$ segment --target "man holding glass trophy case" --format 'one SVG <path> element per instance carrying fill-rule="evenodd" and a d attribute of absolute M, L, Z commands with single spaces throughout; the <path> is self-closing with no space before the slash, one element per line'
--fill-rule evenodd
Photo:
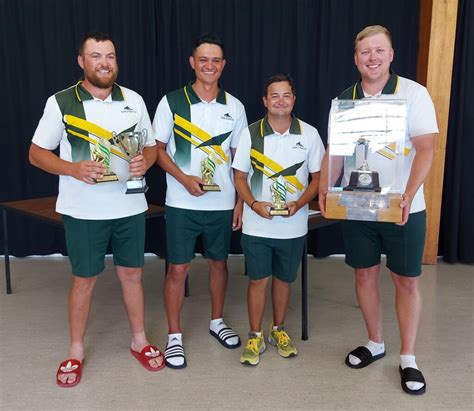
<path fill-rule="evenodd" d="M 368 343 L 355 349 L 348 354 L 345 361 L 347 366 L 358 370 L 385 356 L 385 346 L 382 331 L 381 304 L 379 286 L 380 256 L 383 251 L 387 257 L 387 263 L 396 291 L 396 306 L 401 342 L 399 371 L 402 389 L 409 394 L 417 395 L 425 393 L 426 382 L 415 360 L 415 344 L 421 309 L 421 298 L 418 281 L 420 275 L 425 236 L 425 205 L 423 193 L 423 183 L 430 170 L 434 153 L 436 135 L 438 131 L 434 107 L 426 88 L 413 81 L 400 77 L 389 69 L 394 56 L 390 32 L 384 26 L 367 26 L 356 36 L 354 58 L 361 79 L 338 96 L 343 105 L 345 100 L 356 101 L 363 98 L 367 104 L 399 99 L 406 107 L 406 124 L 401 154 L 404 158 L 398 182 L 401 187 L 401 223 L 347 220 L 342 222 L 347 264 L 355 269 L 355 285 L 357 297 L 368 332 Z M 390 158 L 388 151 L 390 147 L 371 152 L 367 162 L 367 139 L 361 139 L 356 146 L 365 146 L 363 165 L 351 173 L 350 181 L 345 181 L 345 190 L 377 190 L 379 175 L 382 180 L 389 171 Z M 328 186 L 333 184 L 332 178 L 336 175 L 328 168 L 330 149 L 323 160 L 319 198 L 320 207 L 324 216 L 328 208 Z M 344 168 L 344 174 L 349 174 Z"/>
<path fill-rule="evenodd" d="M 56 383 L 62 387 L 72 387 L 78 384 L 81 378 L 84 358 L 84 340 L 94 287 L 98 276 L 104 269 L 104 258 L 109 242 L 112 247 L 115 267 L 119 279 L 132 333 L 131 352 L 147 370 L 154 371 L 162 369 L 165 365 L 163 356 L 157 347 L 148 343 L 144 328 L 144 301 L 142 281 L 142 268 L 144 264 L 145 218 L 147 202 L 143 192 L 126 195 L 128 177 L 142 177 L 156 159 L 155 142 L 151 135 L 144 143 L 143 153 L 134 152 L 133 158 L 129 157 L 113 138 L 114 134 L 131 133 L 141 136 L 151 129 L 151 124 L 144 101 L 136 92 L 115 83 L 118 73 L 115 47 L 111 38 L 105 33 L 96 32 L 85 34 L 81 41 L 77 60 L 85 78 L 74 86 L 54 94 L 47 101 L 44 112 L 33 137 L 29 155 L 30 162 L 45 171 L 59 176 L 59 190 L 56 211 L 63 215 L 67 249 L 72 267 L 72 283 L 69 295 L 70 346 L 68 359 L 61 363 L 56 374 Z M 59 145 L 60 151 L 59 157 L 53 152 Z"/>
<path fill-rule="evenodd" d="M 223 41 L 213 33 L 205 33 L 197 38 L 188 61 L 195 74 L 195 81 L 164 96 L 158 105 L 153 122 L 153 132 L 157 141 L 158 153 L 157 163 L 165 170 L 167 182 L 166 203 L 166 225 L 168 269 L 164 287 L 164 294 L 168 323 L 168 343 L 165 352 L 166 363 L 169 368 L 182 369 L 187 365 L 183 344 L 180 315 L 184 297 L 184 287 L 191 261 L 194 257 L 195 244 L 198 236 L 202 237 L 205 255 L 209 268 L 209 285 L 211 297 L 211 314 L 209 332 L 222 346 L 232 349 L 240 347 L 240 338 L 223 320 L 224 303 L 227 284 L 227 261 L 232 231 L 241 228 L 242 203 L 236 197 L 231 171 L 231 163 L 241 131 L 247 126 L 245 110 L 241 102 L 220 87 L 219 81 L 226 63 Z"/>
<path fill-rule="evenodd" d="M 255 366 L 260 362 L 260 354 L 266 349 L 262 326 L 265 302 L 265 292 L 270 276 L 272 281 L 273 320 L 269 330 L 268 342 L 276 346 L 279 354 L 285 358 L 297 355 L 297 350 L 284 326 L 290 292 L 290 284 L 295 281 L 304 246 L 308 225 L 308 202 L 314 198 L 318 189 L 320 164 L 325 151 L 318 132 L 315 128 L 295 117 L 292 113 L 296 98 L 294 83 L 290 76 L 279 74 L 270 78 L 264 87 L 263 103 L 267 110 L 267 115 L 244 130 L 241 136 L 233 164 L 235 184 L 238 192 L 244 203 L 242 245 L 245 257 L 249 282 L 247 297 L 250 328 L 249 337 L 240 359 L 241 363 Z M 311 182 L 307 181 L 311 173 Z"/>

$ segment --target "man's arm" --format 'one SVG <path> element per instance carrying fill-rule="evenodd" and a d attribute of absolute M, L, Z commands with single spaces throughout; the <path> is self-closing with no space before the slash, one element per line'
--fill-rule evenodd
<path fill-rule="evenodd" d="M 260 201 L 256 201 L 248 185 L 247 180 L 248 173 L 243 172 L 236 169 L 234 169 L 234 181 L 236 189 L 242 201 L 249 205 L 253 211 L 259 215 L 264 218 L 271 219 L 272 217 L 269 213 L 269 207 L 271 207 L 271 203 Z"/>
<path fill-rule="evenodd" d="M 416 193 L 427 177 L 431 168 L 434 156 L 435 148 L 435 142 L 437 133 L 422 135 L 412 138 L 412 142 L 415 149 L 416 150 L 405 191 L 403 195 L 403 199 L 399 206 L 403 208 L 403 213 L 402 222 L 398 225 L 403 225 L 408 221 L 412 200 Z"/>
<path fill-rule="evenodd" d="M 186 188 L 189 193 L 194 196 L 200 196 L 204 194 L 199 185 L 200 184 L 204 184 L 203 180 L 199 176 L 188 175 L 182 172 L 182 171 L 172 160 L 166 151 L 167 144 L 159 141 L 157 141 L 157 157 L 156 162 L 163 170 L 171 175 Z"/>
<path fill-rule="evenodd" d="M 243 200 L 242 200 L 237 191 L 236 196 L 236 201 L 233 214 L 233 218 L 232 227 L 233 231 L 235 231 L 239 230 L 242 226 L 243 203 Z M 236 151 L 236 148 L 231 148 L 232 159 L 234 159 Z"/>
<path fill-rule="evenodd" d="M 57 175 L 64 175 L 73 177 L 88 184 L 95 184 L 95 179 L 100 179 L 106 171 L 104 166 L 100 163 L 93 161 L 84 160 L 79 162 L 70 162 L 62 159 L 51 151 L 40 147 L 32 142 L 29 152 L 29 160 L 31 164 L 49 173 Z"/>

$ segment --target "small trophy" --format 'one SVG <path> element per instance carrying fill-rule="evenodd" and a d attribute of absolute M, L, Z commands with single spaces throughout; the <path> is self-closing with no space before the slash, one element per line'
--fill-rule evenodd
<path fill-rule="evenodd" d="M 201 161 L 201 177 L 205 184 L 200 184 L 201 190 L 205 192 L 209 191 L 213 191 L 217 192 L 221 190 L 218 184 L 213 183 L 213 178 L 215 171 L 216 167 L 216 163 L 212 154 L 208 154 L 210 155 Z"/>
<path fill-rule="evenodd" d="M 103 164 L 106 170 L 105 174 L 99 179 L 94 179 L 96 183 L 111 182 L 119 180 L 116 174 L 110 170 L 110 161 L 111 143 L 107 140 L 103 138 L 100 138 L 91 151 L 91 156 L 92 160 Z"/>
<path fill-rule="evenodd" d="M 121 147 L 129 162 L 135 157 L 142 154 L 147 138 L 147 130 L 143 129 L 142 131 L 128 132 L 123 132 L 119 134 L 112 132 L 113 140 L 117 145 Z M 143 176 L 129 176 L 127 183 L 127 187 L 126 194 L 144 193 L 148 190 L 148 186 L 147 186 Z"/>
<path fill-rule="evenodd" d="M 269 214 L 273 216 L 288 216 L 290 212 L 288 207 L 286 203 L 286 198 L 287 188 L 285 179 L 281 175 L 271 184 L 270 189 L 272 197 L 272 201 L 273 205 L 270 209 Z"/>
<path fill-rule="evenodd" d="M 358 146 L 363 145 L 364 147 L 364 158 L 362 163 L 360 167 L 356 170 L 351 172 L 349 183 L 350 184 L 342 189 L 348 191 L 367 191 L 380 192 L 381 190 L 379 183 L 379 176 L 378 172 L 370 170 L 367 159 L 368 155 L 369 144 L 369 140 L 362 138 L 357 140 L 356 151 Z"/>

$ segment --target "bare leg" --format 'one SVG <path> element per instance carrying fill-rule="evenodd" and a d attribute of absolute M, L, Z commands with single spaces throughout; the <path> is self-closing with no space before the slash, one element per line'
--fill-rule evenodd
<path fill-rule="evenodd" d="M 227 262 L 222 260 L 214 260 L 208 259 L 209 270 L 209 286 L 211 298 L 211 319 L 223 318 L 223 313 L 227 283 L 228 275 L 227 266 Z"/>
<path fill-rule="evenodd" d="M 285 321 L 288 306 L 290 291 L 290 284 L 286 282 L 282 281 L 275 277 L 273 277 L 272 282 L 272 290 L 273 312 L 273 325 L 283 325 Z"/>
<path fill-rule="evenodd" d="M 164 290 L 164 297 L 168 322 L 169 334 L 177 333 L 181 333 L 180 322 L 180 315 L 182 306 L 184 299 L 184 286 L 186 277 L 190 263 L 186 264 L 169 264 L 167 275 L 165 279 Z"/>
<path fill-rule="evenodd" d="M 97 277 L 88 278 L 84 278 L 73 275 L 72 282 L 69 294 L 68 306 L 71 343 L 70 345 L 69 358 L 77 359 L 82 362 L 84 355 L 84 338 L 90 311 L 92 296 Z M 63 383 L 71 384 L 76 380 L 76 376 L 72 373 L 60 373 L 57 378 Z"/>
<path fill-rule="evenodd" d="M 139 352 L 149 344 L 146 335 L 144 327 L 144 299 L 142 279 L 142 269 L 116 266 L 116 271 L 120 281 L 122 290 L 122 294 L 129 320 L 132 336 L 131 348 L 135 351 Z M 150 366 L 157 368 L 164 362 L 162 357 L 149 359 Z"/>
<path fill-rule="evenodd" d="M 250 280 L 249 283 L 247 296 L 249 321 L 250 325 L 250 330 L 258 332 L 262 330 L 262 321 L 264 312 L 265 302 L 265 292 L 269 277 L 263 279 L 257 280 Z"/>
<path fill-rule="evenodd" d="M 379 274 L 380 264 L 368 268 L 360 269 L 355 269 L 355 285 L 357 298 L 359 303 L 366 326 L 369 340 L 379 343 L 383 342 L 382 330 L 380 288 L 379 290 Z"/>
<path fill-rule="evenodd" d="M 396 308 L 399 325 L 401 342 L 401 347 L 400 354 L 415 355 L 415 347 L 417 332 L 422 306 L 422 299 L 418 284 L 419 284 L 418 277 L 404 277 L 392 272 L 392 279 L 395 285 L 396 291 Z"/>

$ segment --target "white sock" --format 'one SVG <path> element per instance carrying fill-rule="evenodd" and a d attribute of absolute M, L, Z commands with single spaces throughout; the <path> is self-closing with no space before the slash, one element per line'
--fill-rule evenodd
<path fill-rule="evenodd" d="M 258 337 L 261 338 L 263 334 L 263 331 L 255 332 L 257 331 L 249 331 L 254 334 Z"/>
<path fill-rule="evenodd" d="M 385 350 L 384 342 L 378 343 L 369 340 L 367 344 L 364 346 L 371 352 L 372 356 L 374 356 L 383 353 Z M 349 362 L 353 365 L 358 365 L 361 361 L 360 359 L 352 355 L 349 355 Z"/>
<path fill-rule="evenodd" d="M 223 320 L 223 318 L 218 318 L 210 321 L 210 330 L 217 334 L 224 328 L 228 328 L 228 327 Z M 238 335 L 237 337 L 232 337 L 227 339 L 226 342 L 229 345 L 234 345 L 238 344 L 239 340 L 239 339 Z"/>
<path fill-rule="evenodd" d="M 167 347 L 170 347 L 176 345 L 183 345 L 182 342 L 182 333 L 174 333 L 172 334 L 168 334 L 168 342 Z M 180 366 L 184 364 L 184 358 L 180 357 L 173 357 L 175 358 L 171 358 L 165 359 L 171 364 L 176 366 Z"/>
<path fill-rule="evenodd" d="M 416 357 L 413 355 L 400 355 L 400 366 L 403 370 L 404 369 L 408 367 L 413 368 L 418 370 L 418 367 L 416 363 Z M 424 384 L 423 383 L 410 381 L 406 383 L 407 388 L 414 391 L 418 390 L 424 386 Z"/>

